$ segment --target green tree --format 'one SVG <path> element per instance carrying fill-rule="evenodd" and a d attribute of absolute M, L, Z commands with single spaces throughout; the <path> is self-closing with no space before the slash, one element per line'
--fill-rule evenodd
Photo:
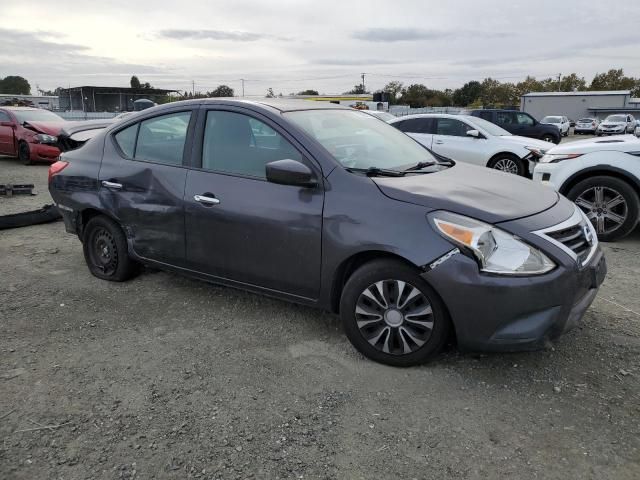
<path fill-rule="evenodd" d="M 139 89 L 142 86 L 140 81 L 136 75 L 132 76 L 130 80 L 130 84 L 131 88 Z"/>
<path fill-rule="evenodd" d="M 489 77 L 484 80 L 481 85 L 482 89 L 480 100 L 485 107 L 490 106 L 499 107 L 516 105 L 520 103 L 520 98 L 514 84 L 510 83 L 503 83 Z"/>
<path fill-rule="evenodd" d="M 319 95 L 318 91 L 311 89 L 307 89 L 297 93 L 299 94 L 296 95 Z M 282 94 L 279 95 L 282 96 Z"/>
<path fill-rule="evenodd" d="M 3 79 L 0 79 L 0 93 L 6 94 L 27 95 L 31 95 L 31 88 L 29 82 L 24 78 L 20 76 L 8 76 Z"/>
<path fill-rule="evenodd" d="M 272 88 L 268 88 L 266 96 L 266 98 L 275 98 L 275 93 L 274 93 Z"/>
<path fill-rule="evenodd" d="M 413 84 L 402 90 L 402 95 L 399 102 L 406 104 L 413 108 L 429 106 L 439 107 L 451 105 L 451 98 L 447 93 L 442 91 L 429 89 L 424 84 Z"/>
<path fill-rule="evenodd" d="M 464 84 L 461 88 L 457 89 L 453 92 L 452 99 L 454 105 L 461 106 L 467 106 L 471 104 L 477 100 L 480 96 L 482 91 L 482 87 L 479 81 L 471 81 Z"/>
<path fill-rule="evenodd" d="M 347 92 L 344 93 L 346 94 L 366 94 L 371 92 L 365 90 L 365 88 L 363 84 L 356 84 L 353 89 Z"/>
<path fill-rule="evenodd" d="M 233 97 L 234 95 L 234 90 L 230 87 L 226 85 L 219 85 L 217 88 L 212 91 L 207 93 L 207 96 L 212 97 Z"/>
<path fill-rule="evenodd" d="M 403 87 L 403 83 L 398 81 L 393 81 L 386 84 L 383 88 L 383 92 L 385 92 L 389 95 L 390 99 L 389 104 L 393 104 L 397 103 L 398 98 L 402 91 Z"/>
<path fill-rule="evenodd" d="M 584 77 L 579 77 L 576 73 L 572 73 L 569 75 L 561 77 L 560 87 L 561 91 L 569 92 L 570 91 L 583 91 L 587 89 L 586 82 Z"/>
<path fill-rule="evenodd" d="M 594 77 L 589 88 L 591 90 L 631 90 L 633 95 L 640 95 L 640 80 L 630 77 L 625 76 L 623 69 L 610 69 L 607 73 L 597 74 Z"/>

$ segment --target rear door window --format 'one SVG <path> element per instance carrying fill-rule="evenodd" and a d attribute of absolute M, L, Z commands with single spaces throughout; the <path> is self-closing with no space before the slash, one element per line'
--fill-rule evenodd
<path fill-rule="evenodd" d="M 395 125 L 398 129 L 406 133 L 423 133 L 428 134 L 433 133 L 433 119 L 429 118 L 415 118 L 411 119 L 404 120 Z"/>
<path fill-rule="evenodd" d="M 472 129 L 472 128 L 460 120 L 447 118 L 438 118 L 437 121 L 436 134 L 440 135 L 453 136 L 466 136 L 466 132 Z"/>
<path fill-rule="evenodd" d="M 496 123 L 500 125 L 512 125 L 516 124 L 516 120 L 514 114 L 511 112 L 506 112 L 499 111 L 501 112 L 496 112 Z"/>

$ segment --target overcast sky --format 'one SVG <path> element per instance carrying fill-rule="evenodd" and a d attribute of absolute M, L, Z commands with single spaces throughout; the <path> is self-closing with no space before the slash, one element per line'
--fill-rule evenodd
<path fill-rule="evenodd" d="M 376 90 L 393 79 L 408 83 L 423 83 L 432 88 L 457 88 L 467 81 L 488 76 L 514 82 L 529 74 L 542 78 L 575 71 L 590 80 L 595 73 L 622 67 L 627 75 L 640 76 L 640 1 L 615 2 L 583 0 L 541 0 L 525 2 L 506 0 L 410 0 L 382 1 L 226 0 L 177 2 L 173 0 L 106 0 L 99 2 L 72 0 L 2 0 L 0 31 L 0 76 L 22 75 L 30 81 L 32 89 L 87 85 L 127 86 L 132 73 L 158 87 L 190 90 L 194 80 L 196 90 L 207 91 L 224 82 L 240 93 L 240 78 L 245 78 L 246 95 L 264 95 L 268 87 L 285 94 L 309 88 L 325 93 L 342 93 L 360 82 L 360 72 L 366 72 L 366 88 Z"/>

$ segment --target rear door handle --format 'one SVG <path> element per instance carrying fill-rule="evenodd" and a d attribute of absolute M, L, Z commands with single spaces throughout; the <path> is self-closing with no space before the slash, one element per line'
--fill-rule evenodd
<path fill-rule="evenodd" d="M 194 200 L 206 206 L 211 206 L 220 204 L 220 200 L 214 197 L 209 196 L 205 195 L 194 195 Z"/>
<path fill-rule="evenodd" d="M 438 144 L 444 144 L 444 141 L 440 140 L 437 140 L 433 143 Z"/>
<path fill-rule="evenodd" d="M 102 181 L 102 186 L 106 187 L 107 188 L 117 190 L 121 190 L 123 187 L 123 185 L 119 183 L 108 181 Z"/>

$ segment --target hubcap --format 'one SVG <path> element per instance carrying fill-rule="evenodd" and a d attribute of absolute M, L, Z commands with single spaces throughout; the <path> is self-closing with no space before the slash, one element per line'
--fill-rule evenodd
<path fill-rule="evenodd" d="M 383 352 L 394 355 L 404 355 L 414 352 L 424 345 L 430 338 L 434 322 L 432 307 L 427 297 L 416 287 L 403 281 L 390 279 L 377 282 L 366 288 L 358 298 L 355 311 L 356 322 L 360 332 L 370 345 Z"/>
<path fill-rule="evenodd" d="M 516 174 L 518 173 L 518 166 L 514 160 L 507 158 L 499 159 L 494 165 L 494 169 L 495 169 L 509 173 Z"/>
<path fill-rule="evenodd" d="M 598 234 L 608 234 L 618 229 L 626 221 L 628 214 L 628 208 L 627 203 L 622 195 L 614 189 L 607 187 L 597 186 L 588 189 L 584 191 L 576 198 L 575 203 L 583 210 L 594 226 Z"/>

